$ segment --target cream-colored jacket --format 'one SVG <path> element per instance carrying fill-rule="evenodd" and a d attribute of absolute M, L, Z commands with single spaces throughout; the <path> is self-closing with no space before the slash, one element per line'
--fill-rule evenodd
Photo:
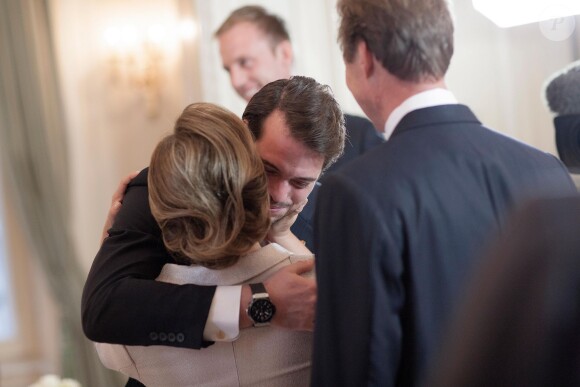
<path fill-rule="evenodd" d="M 112 344 L 96 343 L 99 356 L 104 365 L 140 381 L 147 386 L 270 386 L 308 386 L 310 378 L 310 367 L 312 343 L 312 334 L 308 332 L 295 332 L 268 327 L 241 329 L 239 338 L 232 342 L 217 342 L 211 346 L 200 350 L 163 346 L 127 346 Z M 269 244 L 259 250 L 241 258 L 234 266 L 219 270 L 213 270 L 198 266 L 165 265 L 157 280 L 177 284 L 191 283 L 201 285 L 232 285 L 261 282 L 285 265 L 314 256 L 295 256 L 277 244 Z"/>

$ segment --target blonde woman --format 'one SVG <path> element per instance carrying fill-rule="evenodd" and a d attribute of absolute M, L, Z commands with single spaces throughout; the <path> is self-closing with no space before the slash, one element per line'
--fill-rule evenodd
<path fill-rule="evenodd" d="M 159 143 L 152 156 L 148 176 L 149 198 L 152 214 L 160 227 L 165 246 L 182 265 L 166 264 L 157 280 L 174 284 L 221 285 L 257 284 L 285 265 L 304 259 L 312 259 L 313 255 L 288 229 L 305 203 L 294 208 L 287 222 L 277 222 L 275 228 L 270 227 L 268 186 L 263 164 L 256 150 L 252 135 L 242 121 L 231 112 L 212 104 L 198 103 L 187 107 L 176 122 L 174 132 Z M 218 342 L 202 350 L 162 346 L 125 346 L 113 344 L 97 344 L 98 354 L 105 365 L 138 380 L 148 386 L 292 386 L 309 385 L 312 333 L 282 330 L 269 327 L 266 320 L 259 328 L 242 329 L 236 341 Z M 261 299 L 257 294 L 253 319 L 268 319 L 275 310 L 268 309 L 267 300 Z M 153 332 L 169 341 L 180 340 L 179 333 Z"/>

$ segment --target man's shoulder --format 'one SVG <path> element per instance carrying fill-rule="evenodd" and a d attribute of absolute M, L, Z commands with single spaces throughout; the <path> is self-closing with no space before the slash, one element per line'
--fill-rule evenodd
<path fill-rule="evenodd" d="M 132 179 L 130 183 L 129 182 L 128 187 L 137 186 L 143 186 L 147 187 L 148 176 L 148 172 L 149 168 L 147 167 L 143 169 L 142 169 L 136 177 Z"/>
<path fill-rule="evenodd" d="M 150 233 L 156 235 L 160 233 L 156 222 L 151 213 L 149 203 L 147 182 L 148 168 L 144 168 L 128 185 L 122 203 L 122 205 L 113 225 L 113 229 L 118 230 L 133 230 Z"/>
<path fill-rule="evenodd" d="M 363 117 L 355 115 L 349 114 L 344 114 L 345 121 L 345 125 L 348 127 L 359 128 L 374 128 L 372 123 L 367 119 Z"/>
<path fill-rule="evenodd" d="M 329 168 L 327 172 L 335 171 L 341 168 L 352 160 L 381 144 L 384 143 L 384 139 L 375 129 L 372 123 L 368 120 L 364 118 L 345 114 L 345 118 L 346 136 L 344 154 Z"/>
<path fill-rule="evenodd" d="M 344 114 L 345 122 L 345 127 L 347 132 L 349 136 L 367 134 L 371 134 L 382 140 L 371 121 L 363 117 L 358 116 L 349 114 Z"/>

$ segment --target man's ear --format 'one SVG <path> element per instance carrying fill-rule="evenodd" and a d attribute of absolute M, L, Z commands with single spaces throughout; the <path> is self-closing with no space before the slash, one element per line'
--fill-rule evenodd
<path fill-rule="evenodd" d="M 293 51 L 292 46 L 289 40 L 285 40 L 277 44 L 275 49 L 276 53 L 276 55 L 282 58 L 283 62 L 289 66 L 289 67 L 292 65 L 293 61 Z"/>
<path fill-rule="evenodd" d="M 372 53 L 368 48 L 367 44 L 362 40 L 357 43 L 357 56 L 356 56 L 363 71 L 363 73 L 367 79 L 373 75 L 375 63 L 374 62 L 375 57 Z"/>

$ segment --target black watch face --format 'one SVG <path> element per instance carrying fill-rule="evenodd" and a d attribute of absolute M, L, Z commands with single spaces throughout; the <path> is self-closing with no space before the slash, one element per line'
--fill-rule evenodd
<path fill-rule="evenodd" d="M 257 323 L 265 323 L 270 321 L 273 317 L 276 309 L 269 299 L 256 299 L 252 304 L 249 312 L 251 318 Z"/>

